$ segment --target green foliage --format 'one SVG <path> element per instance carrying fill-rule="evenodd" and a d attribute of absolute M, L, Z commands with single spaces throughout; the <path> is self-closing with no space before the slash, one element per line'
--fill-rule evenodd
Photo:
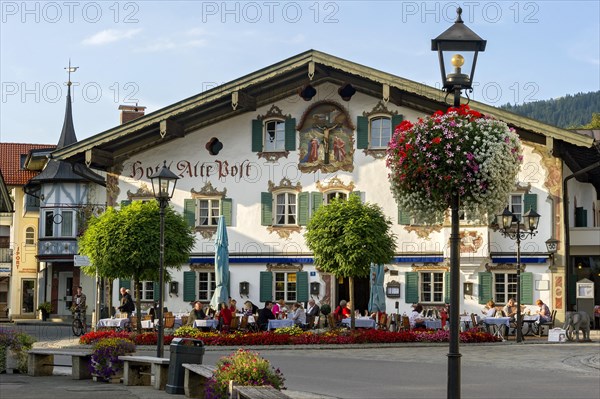
<path fill-rule="evenodd" d="M 275 329 L 273 333 L 278 334 L 286 334 L 292 336 L 303 334 L 304 332 L 299 326 L 295 325 L 291 327 L 286 327 Z"/>
<path fill-rule="evenodd" d="M 530 102 L 518 105 L 507 104 L 500 107 L 511 112 L 521 115 L 563 128 L 572 128 L 578 126 L 582 126 L 588 123 L 592 114 L 600 109 L 600 91 L 595 92 L 579 93 L 572 95 L 568 95 L 555 99 Z M 585 129 L 590 127 L 581 127 Z"/>
<path fill-rule="evenodd" d="M 90 220 L 89 227 L 79 241 L 80 253 L 89 257 L 92 265 L 82 268 L 87 275 L 95 275 L 97 267 L 100 277 L 128 279 L 132 278 L 136 281 L 146 280 L 157 281 L 159 276 L 160 224 L 158 203 L 154 201 L 145 202 L 135 201 L 131 204 L 119 210 L 109 207 L 106 212 L 99 216 Z M 181 264 L 187 262 L 195 241 L 194 235 L 181 215 L 177 214 L 171 207 L 166 207 L 165 212 L 165 266 L 179 268 Z"/>
<path fill-rule="evenodd" d="M 379 206 L 372 204 L 363 204 L 358 196 L 350 195 L 347 201 L 334 200 L 329 205 L 320 207 L 311 220 L 304 236 L 308 246 L 314 254 L 315 264 L 321 271 L 344 277 L 366 277 L 369 273 L 371 263 L 380 264 L 388 263 L 393 258 L 395 247 L 395 237 L 391 230 L 391 221 L 386 218 Z"/>
<path fill-rule="evenodd" d="M 49 314 L 52 312 L 52 307 L 50 302 L 44 302 L 40 304 L 37 309 L 39 311 L 43 311 Z"/>
<path fill-rule="evenodd" d="M 8 353 L 8 349 L 11 349 L 17 358 L 17 366 L 20 373 L 27 373 L 27 351 L 31 349 L 35 341 L 35 338 L 23 332 L 17 332 L 7 329 L 0 328 L 0 372 L 3 372 L 6 368 L 6 357 Z"/>
<path fill-rule="evenodd" d="M 587 124 L 579 127 L 581 129 L 600 129 L 600 113 L 593 113 L 592 116 L 590 123 Z"/>
<path fill-rule="evenodd" d="M 322 314 L 326 316 L 330 314 L 331 312 L 331 306 L 328 304 L 322 304 L 320 308 L 321 315 Z"/>

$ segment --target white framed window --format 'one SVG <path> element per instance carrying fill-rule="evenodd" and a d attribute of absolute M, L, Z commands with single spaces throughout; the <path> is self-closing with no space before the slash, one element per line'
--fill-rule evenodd
<path fill-rule="evenodd" d="M 387 148 L 388 144 L 391 139 L 392 133 L 392 122 L 390 117 L 388 116 L 379 115 L 379 116 L 372 117 L 369 121 L 370 143 L 370 148 L 375 149 L 380 149 Z"/>
<path fill-rule="evenodd" d="M 274 272 L 274 297 L 275 301 L 283 299 L 287 302 L 295 302 L 297 297 L 297 286 L 296 271 L 292 272 Z"/>
<path fill-rule="evenodd" d="M 264 124 L 264 142 L 263 151 L 268 152 L 281 151 L 285 151 L 285 121 L 272 119 L 273 120 L 267 120 Z"/>
<path fill-rule="evenodd" d="M 509 209 L 515 216 L 520 222 L 522 220 L 523 210 L 524 205 L 523 204 L 523 195 L 521 194 L 511 194 L 510 198 Z"/>
<path fill-rule="evenodd" d="M 197 204 L 196 209 L 197 213 L 196 216 L 197 226 L 215 226 L 218 224 L 218 220 L 221 213 L 221 199 L 210 199 L 197 199 Z"/>
<path fill-rule="evenodd" d="M 348 192 L 342 191 L 328 191 L 330 192 L 326 192 L 324 196 L 325 204 L 327 204 L 331 203 L 334 199 L 347 200 L 348 196 Z"/>
<path fill-rule="evenodd" d="M 25 233 L 25 244 L 28 245 L 34 245 L 35 243 L 35 230 L 34 228 L 30 226 L 31 227 L 27 227 Z"/>
<path fill-rule="evenodd" d="M 282 192 L 284 193 L 275 194 L 275 225 L 297 225 L 297 194 L 290 192 Z"/>
<path fill-rule="evenodd" d="M 493 273 L 494 281 L 494 301 L 498 304 L 505 304 L 509 298 L 517 298 L 517 273 Z"/>
<path fill-rule="evenodd" d="M 198 272 L 198 300 L 203 301 L 210 301 L 216 288 L 215 276 L 215 272 Z"/>
<path fill-rule="evenodd" d="M 420 272 L 420 302 L 427 303 L 444 303 L 444 272 Z"/>
<path fill-rule="evenodd" d="M 58 237 L 74 237 L 76 230 L 76 222 L 75 211 L 71 210 L 56 209 L 54 210 L 46 210 L 44 213 L 44 237 L 54 237 L 56 232 Z M 55 225 L 58 226 L 55 231 Z"/>
<path fill-rule="evenodd" d="M 140 284 L 140 292 L 141 300 L 144 301 L 153 301 L 159 298 L 154 298 L 154 282 L 150 281 L 141 281 Z"/>

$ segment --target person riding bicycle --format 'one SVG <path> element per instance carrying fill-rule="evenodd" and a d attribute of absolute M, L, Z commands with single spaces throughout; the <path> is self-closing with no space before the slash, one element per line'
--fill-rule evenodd
<path fill-rule="evenodd" d="M 79 286 L 77 288 L 77 292 L 73 299 L 73 302 L 75 307 L 75 311 L 80 314 L 79 318 L 80 317 L 82 321 L 85 330 L 85 324 L 86 316 L 85 318 L 86 310 L 86 295 L 82 293 L 82 288 L 83 287 Z"/>

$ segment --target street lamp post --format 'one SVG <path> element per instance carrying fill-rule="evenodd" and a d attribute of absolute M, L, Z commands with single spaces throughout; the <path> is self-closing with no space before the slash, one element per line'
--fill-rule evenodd
<path fill-rule="evenodd" d="M 486 42 L 465 25 L 461 18 L 462 9 L 458 7 L 457 12 L 457 19 L 452 26 L 432 41 L 432 51 L 438 51 L 439 60 L 444 92 L 453 94 L 453 107 L 460 107 L 460 96 L 462 90 L 472 91 L 472 83 L 479 51 L 485 51 Z M 460 198 L 456 187 L 451 196 L 450 275 L 450 304 L 449 325 L 450 331 L 448 361 L 447 398 L 452 399 L 459 399 L 461 395 L 461 355 L 459 349 L 459 327 L 460 321 L 459 310 L 460 270 L 459 247 L 460 243 L 459 228 L 459 208 Z M 454 70 L 447 72 L 445 68 L 445 57 L 449 57 Z M 461 69 L 467 61 L 466 70 L 468 70 L 468 62 L 471 62 L 471 68 L 470 75 L 464 74 Z M 466 61 L 464 56 L 469 57 Z"/>
<path fill-rule="evenodd" d="M 540 217 L 541 216 L 531 209 L 523 215 L 523 229 L 521 226 L 521 222 L 507 207 L 502 214 L 496 216 L 497 221 L 501 234 L 511 239 L 516 240 L 517 250 L 517 294 L 517 313 L 516 336 L 516 340 L 519 344 L 523 341 L 522 328 L 521 295 L 521 255 L 520 246 L 521 240 L 536 235 Z"/>
<path fill-rule="evenodd" d="M 172 197 L 175 189 L 176 181 L 180 178 L 169 170 L 166 165 L 166 161 L 164 161 L 163 167 L 154 174 L 149 177 L 152 182 L 153 193 L 159 203 L 160 215 L 160 244 L 159 267 L 159 285 L 158 294 L 159 294 L 157 314 L 156 315 L 158 322 L 157 357 L 163 357 L 164 351 L 164 323 L 163 314 L 164 292 L 164 225 L 165 209 L 169 201 Z"/>

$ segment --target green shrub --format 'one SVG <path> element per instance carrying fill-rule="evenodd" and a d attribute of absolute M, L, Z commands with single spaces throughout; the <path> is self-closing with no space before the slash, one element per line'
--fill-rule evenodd
<path fill-rule="evenodd" d="M 27 373 L 27 351 L 32 348 L 33 343 L 35 342 L 35 338 L 23 332 L 16 332 L 12 330 L 0 328 L 0 372 L 6 371 L 6 358 L 9 348 L 16 354 L 19 373 Z"/>

